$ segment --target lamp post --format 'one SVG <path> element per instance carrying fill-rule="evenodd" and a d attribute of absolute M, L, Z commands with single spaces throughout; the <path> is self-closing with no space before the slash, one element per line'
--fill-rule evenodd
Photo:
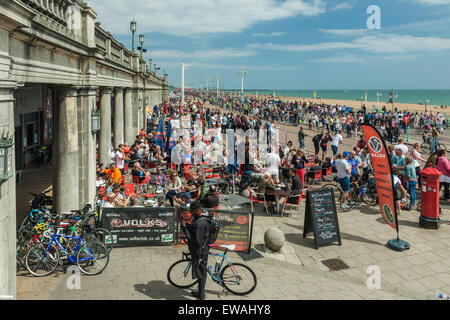
<path fill-rule="evenodd" d="M 152 59 L 150 58 L 149 60 L 150 72 L 152 72 Z"/>
<path fill-rule="evenodd" d="M 130 30 L 132 33 L 132 50 L 134 53 L 135 49 L 135 40 L 134 35 L 137 29 L 137 24 L 135 20 L 133 19 L 134 20 L 130 22 Z"/>
<path fill-rule="evenodd" d="M 207 77 L 206 82 L 206 95 L 208 98 L 209 90 L 209 86 L 208 88 L 209 84 L 209 80 Z"/>
<path fill-rule="evenodd" d="M 427 103 L 431 102 L 429 101 L 431 100 L 425 100 L 425 114 L 427 111 Z"/>
<path fill-rule="evenodd" d="M 95 134 L 100 131 L 100 117 L 101 115 L 99 111 L 97 111 L 93 110 L 91 114 L 91 118 L 92 128 L 91 127 L 92 134 Z"/>
<path fill-rule="evenodd" d="M 217 83 L 217 90 L 216 95 L 218 99 L 219 93 L 219 83 L 221 79 L 220 75 L 218 73 L 216 77 L 215 78 L 215 79 Z"/>
<path fill-rule="evenodd" d="M 139 49 L 140 49 L 140 55 L 142 59 L 143 55 L 143 51 L 144 35 L 142 34 L 140 35 L 139 36 L 139 42 L 141 45 Z"/>
<path fill-rule="evenodd" d="M 182 106 L 183 108 L 185 103 L 184 86 L 184 73 L 185 69 L 189 67 L 191 65 L 185 64 L 183 61 L 182 66 L 181 74 L 182 80 L 181 78 L 182 88 L 181 87 L 182 95 Z"/>
<path fill-rule="evenodd" d="M 239 73 L 238 71 L 238 76 L 242 77 L 241 78 L 241 104 L 243 101 L 244 93 L 243 89 L 244 77 L 248 76 L 247 75 L 247 73 L 244 68 L 245 67 L 241 67 L 241 71 Z"/>
<path fill-rule="evenodd" d="M 376 97 L 377 95 L 377 108 L 379 111 L 379 97 L 383 95 L 382 94 L 378 92 L 377 91 Z"/>

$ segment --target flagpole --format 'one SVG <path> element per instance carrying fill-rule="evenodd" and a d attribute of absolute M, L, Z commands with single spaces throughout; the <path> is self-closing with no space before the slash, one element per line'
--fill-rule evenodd
<path fill-rule="evenodd" d="M 394 112 L 394 87 L 392 90 L 392 112 Z"/>

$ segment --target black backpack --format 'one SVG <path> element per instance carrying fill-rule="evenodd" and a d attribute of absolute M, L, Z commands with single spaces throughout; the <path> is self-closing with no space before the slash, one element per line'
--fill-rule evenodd
<path fill-rule="evenodd" d="M 210 223 L 210 232 L 209 237 L 207 241 L 207 245 L 210 247 L 212 247 L 215 243 L 218 237 L 219 232 L 221 227 L 219 222 L 215 219 L 212 217 L 208 215 L 203 215 L 198 218 L 200 219 L 207 219 Z"/>

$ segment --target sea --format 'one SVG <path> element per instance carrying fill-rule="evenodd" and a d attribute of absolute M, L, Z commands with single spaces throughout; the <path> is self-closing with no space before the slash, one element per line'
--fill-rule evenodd
<path fill-rule="evenodd" d="M 244 94 L 259 95 L 268 95 L 273 96 L 274 92 L 276 97 L 303 97 L 313 99 L 314 97 L 314 92 L 316 92 L 316 99 L 322 98 L 327 99 L 346 100 L 359 101 L 364 100 L 364 94 L 366 90 L 356 90 L 352 89 L 346 90 L 278 90 L 262 89 L 260 90 L 244 90 Z M 424 90 L 402 89 L 394 89 L 394 103 L 424 104 L 442 106 L 450 106 L 450 89 L 442 90 Z M 392 89 L 384 89 L 380 90 L 367 90 L 367 101 L 377 102 L 377 93 L 381 94 L 379 98 L 379 103 L 387 103 Z M 240 92 L 240 90 L 229 90 L 225 89 L 225 91 Z"/>

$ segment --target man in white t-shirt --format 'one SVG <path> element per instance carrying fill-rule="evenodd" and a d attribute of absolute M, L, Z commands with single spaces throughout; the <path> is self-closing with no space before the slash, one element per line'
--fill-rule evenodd
<path fill-rule="evenodd" d="M 398 139 L 398 143 L 394 148 L 394 150 L 399 149 L 400 149 L 405 157 L 408 152 L 408 147 L 404 144 L 403 143 L 403 139 L 401 138 Z"/>
<path fill-rule="evenodd" d="M 274 152 L 274 150 L 270 150 L 272 151 L 266 155 L 265 159 L 267 170 L 271 174 L 272 178 L 279 182 L 279 168 L 281 161 L 281 160 L 278 153 Z"/>
<path fill-rule="evenodd" d="M 343 131 L 339 131 L 334 137 L 331 143 L 332 150 L 333 152 L 333 156 L 336 156 L 338 152 L 339 143 L 340 145 L 343 141 L 342 134 L 341 136 L 342 132 Z"/>
<path fill-rule="evenodd" d="M 351 166 L 347 160 L 349 156 L 349 152 L 345 151 L 342 156 L 338 154 L 335 161 L 335 167 L 337 171 L 337 175 L 339 183 L 343 191 L 343 194 L 341 198 L 341 204 L 344 209 L 348 205 L 344 202 L 348 199 L 348 193 L 350 190 L 350 182 Z"/>
<path fill-rule="evenodd" d="M 121 172 L 122 175 L 124 175 L 124 163 L 125 157 L 121 150 L 122 149 L 118 149 L 115 153 L 115 162 L 117 167 Z"/>

